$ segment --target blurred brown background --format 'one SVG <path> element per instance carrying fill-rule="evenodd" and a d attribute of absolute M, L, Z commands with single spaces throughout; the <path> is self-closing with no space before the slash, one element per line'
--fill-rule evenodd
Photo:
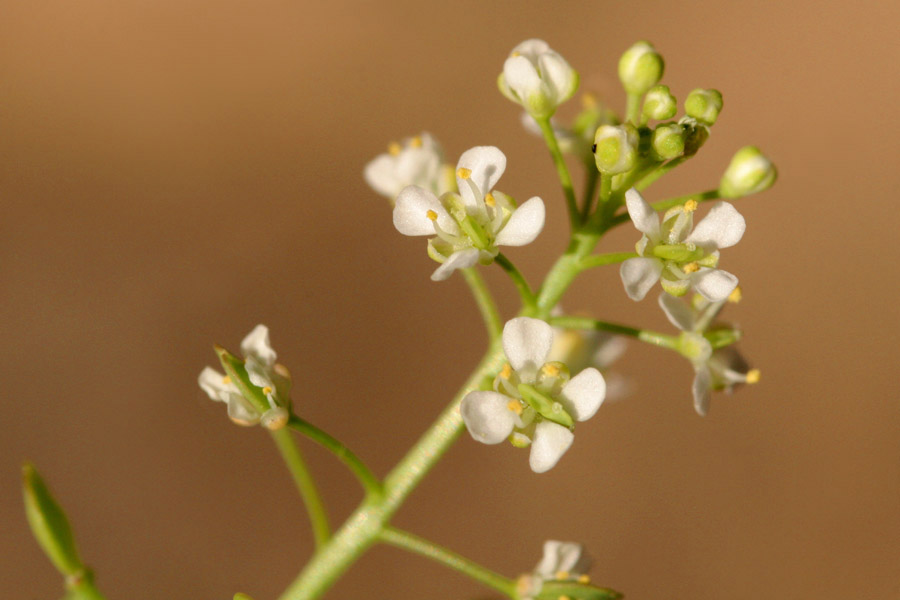
<path fill-rule="evenodd" d="M 618 369 L 632 378 L 635 393 L 580 427 L 577 443 L 556 469 L 540 477 L 529 472 L 525 453 L 461 439 L 394 521 L 510 575 L 532 569 L 544 538 L 581 540 L 595 556 L 594 579 L 636 598 L 899 598 L 900 588 L 900 385 L 897 378 L 898 202 L 896 2 L 456 2 L 0 1 L 0 328 L 4 342 L 0 451 L 0 591 L 9 599 L 60 597 L 61 582 L 27 534 L 19 491 L 19 464 L 34 460 L 72 516 L 83 553 L 110 599 L 229 598 L 237 591 L 273 599 L 293 577 L 311 550 L 309 527 L 278 456 L 263 430 L 235 428 L 194 383 L 216 340 L 234 349 L 258 321 L 271 326 L 274 345 L 297 379 L 299 412 L 347 442 L 383 474 L 431 421 L 480 356 L 485 341 L 462 279 L 432 284 L 424 243 L 395 233 L 387 203 L 365 187 L 360 171 L 389 141 L 427 129 L 443 142 L 451 161 L 473 144 L 498 144 L 510 160 L 500 188 L 520 198 L 540 194 L 551 208 L 547 228 L 535 245 L 508 253 L 535 282 L 562 248 L 566 224 L 560 192 L 543 146 L 519 128 L 519 111 L 495 90 L 495 79 L 510 48 L 527 37 L 543 37 L 582 73 L 582 85 L 620 109 L 624 104 L 615 73 L 618 55 L 637 39 L 651 39 L 667 60 L 665 81 L 680 99 L 698 85 L 722 89 L 726 108 L 701 156 L 651 189 L 650 200 L 713 187 L 737 147 L 756 143 L 777 162 L 782 177 L 774 190 L 738 204 L 749 225 L 743 242 L 725 255 L 723 266 L 740 276 L 746 299 L 728 314 L 745 328 L 744 351 L 763 372 L 762 384 L 716 399 L 706 420 L 691 411 L 689 363 L 674 355 L 634 344 Z M 490 597 L 480 586 L 419 558 L 380 546 L 369 552 L 328 597 L 461 599 Z M 614 268 L 582 278 L 564 304 L 613 320 L 666 329 L 654 301 L 630 302 Z M 359 499 L 356 483 L 323 451 L 304 443 L 335 521 L 346 515 Z M 485 271 L 511 315 L 513 290 L 493 266 Z M 637 236 L 628 226 L 605 243 L 608 251 L 629 249 Z"/>

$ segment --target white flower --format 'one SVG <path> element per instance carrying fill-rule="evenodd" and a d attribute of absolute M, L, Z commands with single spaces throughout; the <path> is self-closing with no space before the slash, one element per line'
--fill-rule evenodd
<path fill-rule="evenodd" d="M 366 182 L 377 192 L 386 197 L 393 203 L 403 188 L 409 185 L 416 185 L 439 195 L 451 189 L 453 178 L 451 165 L 444 164 L 443 151 L 438 142 L 427 131 L 419 135 L 404 139 L 402 143 L 391 143 L 387 152 L 379 155 L 365 166 L 364 175 Z"/>
<path fill-rule="evenodd" d="M 204 368 L 198 379 L 199 386 L 214 400 L 227 403 L 229 418 L 236 423 L 243 425 L 253 425 L 259 423 L 270 429 L 279 429 L 287 423 L 289 416 L 291 379 L 285 367 L 275 363 L 277 356 L 270 343 L 268 328 L 263 325 L 258 325 L 245 337 L 241 344 L 241 351 L 245 358 L 244 366 L 249 382 L 258 389 L 269 408 L 261 411 L 252 401 L 245 397 L 232 378 L 209 367 Z"/>
<path fill-rule="evenodd" d="M 516 446 L 530 446 L 530 465 L 533 471 L 540 473 L 551 469 L 572 444 L 574 422 L 587 420 L 597 412 L 605 397 L 606 385 L 602 375 L 596 368 L 588 368 L 571 378 L 568 369 L 563 363 L 547 362 L 554 339 L 553 328 L 544 321 L 526 317 L 519 317 L 506 322 L 502 337 L 503 348 L 509 362 L 494 380 L 494 391 L 475 391 L 465 395 L 460 408 L 462 418 L 474 440 L 488 444 L 496 444 L 508 439 Z"/>
<path fill-rule="evenodd" d="M 513 49 L 504 64 L 503 71 L 498 79 L 498 88 L 509 99 L 520 104 L 535 118 L 547 118 L 555 112 L 557 106 L 571 97 L 577 89 L 579 77 L 562 56 L 552 50 L 545 41 L 537 39 L 531 39 L 523 42 Z"/>
<path fill-rule="evenodd" d="M 703 334 L 722 307 L 722 302 L 711 303 L 699 297 L 690 305 L 664 292 L 659 298 L 659 304 L 671 323 L 683 331 L 680 343 L 682 353 L 690 359 L 695 369 L 695 376 L 692 387 L 695 411 L 702 416 L 706 416 L 709 410 L 711 390 L 724 390 L 730 393 L 736 385 L 747 383 L 755 383 L 759 381 L 760 373 L 758 369 L 750 369 L 748 364 L 732 344 L 715 350 Z"/>
<path fill-rule="evenodd" d="M 400 233 L 411 236 L 437 235 L 429 241 L 428 250 L 430 256 L 441 264 L 430 279 L 437 281 L 447 279 L 455 269 L 473 267 L 477 262 L 490 263 L 499 252 L 498 246 L 520 246 L 532 242 L 543 228 L 545 217 L 545 206 L 539 197 L 533 197 L 517 208 L 511 197 L 493 189 L 505 169 L 506 157 L 498 148 L 490 146 L 473 147 L 463 153 L 459 160 L 456 171 L 459 193 L 447 192 L 439 198 L 431 191 L 414 185 L 403 189 L 397 199 L 393 214 L 393 223 Z"/>
<path fill-rule="evenodd" d="M 713 302 L 724 300 L 737 287 L 738 279 L 730 273 L 717 269 L 719 249 L 733 246 L 741 239 L 746 227 L 745 220 L 732 205 L 726 202 L 718 202 L 691 232 L 694 212 L 698 203 L 692 200 L 665 213 L 662 225 L 657 214 L 636 189 L 626 191 L 626 207 L 635 227 L 644 234 L 635 247 L 640 258 L 631 258 L 622 263 L 620 273 L 627 295 L 634 300 L 641 300 L 659 279 L 665 291 L 675 296 L 682 296 L 692 287 L 705 298 Z"/>
<path fill-rule="evenodd" d="M 581 583 L 588 583 L 587 572 L 590 568 L 592 562 L 590 557 L 584 550 L 582 544 L 549 540 L 544 543 L 542 559 L 531 574 L 521 577 L 518 581 L 517 585 L 519 596 L 522 600 L 528 600 L 537 596 L 541 591 L 545 582 L 550 581 L 577 581 Z"/>

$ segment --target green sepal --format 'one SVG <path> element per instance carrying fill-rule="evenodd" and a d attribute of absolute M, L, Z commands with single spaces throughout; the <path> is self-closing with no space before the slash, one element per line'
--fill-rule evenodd
<path fill-rule="evenodd" d="M 616 600 L 623 597 L 622 593 L 606 588 L 602 588 L 588 584 L 584 584 L 573 581 L 545 581 L 542 586 L 541 590 L 535 597 L 536 600 L 557 600 L 561 597 L 567 597 L 573 600 Z"/>
<path fill-rule="evenodd" d="M 708 340 L 711 346 L 714 350 L 728 346 L 737 342 L 741 339 L 742 335 L 741 331 L 739 330 L 728 328 L 716 328 L 708 331 L 704 333 L 704 337 Z"/>
<path fill-rule="evenodd" d="M 47 556 L 61 574 L 68 577 L 72 577 L 84 572 L 85 568 L 79 556 L 69 522 L 62 508 L 56 501 L 35 468 L 29 461 L 23 465 L 22 477 L 23 481 L 23 492 L 26 516 L 33 535 Z"/>
<path fill-rule="evenodd" d="M 264 413 L 271 408 L 266 398 L 261 389 L 250 382 L 248 374 L 244 365 L 244 361 L 231 354 L 228 350 L 223 347 L 216 344 L 214 348 L 226 373 L 239 390 L 246 400 L 251 402 L 260 413 Z"/>
<path fill-rule="evenodd" d="M 546 419 L 564 426 L 570 428 L 574 426 L 574 419 L 563 409 L 561 404 L 546 396 L 529 384 L 520 383 L 516 388 L 522 396 L 524 401 L 532 407 L 535 411 Z"/>

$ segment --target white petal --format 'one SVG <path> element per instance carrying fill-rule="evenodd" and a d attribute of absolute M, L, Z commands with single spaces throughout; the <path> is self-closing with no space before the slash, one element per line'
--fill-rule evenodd
<path fill-rule="evenodd" d="M 708 300 L 714 302 L 718 302 L 726 299 L 732 292 L 738 284 L 738 278 L 731 273 L 718 269 L 702 268 L 697 272 L 692 274 L 690 280 L 695 290 Z"/>
<path fill-rule="evenodd" d="M 254 425 L 259 422 L 260 414 L 251 403 L 240 395 L 232 395 L 228 402 L 227 414 L 232 421 L 238 424 L 247 426 Z"/>
<path fill-rule="evenodd" d="M 259 324 L 241 341 L 241 352 L 245 358 L 255 360 L 262 364 L 270 367 L 274 365 L 277 355 L 270 343 L 269 336 L 269 330 L 265 325 Z"/>
<path fill-rule="evenodd" d="M 637 229 L 648 236 L 653 241 L 657 241 L 660 239 L 659 218 L 657 214 L 650 205 L 635 188 L 628 189 L 625 194 L 626 202 L 626 206 L 630 217 Z"/>
<path fill-rule="evenodd" d="M 684 302 L 668 293 L 664 292 L 658 298 L 659 304 L 669 321 L 675 326 L 683 331 L 693 331 L 695 327 L 695 320 L 694 311 Z"/>
<path fill-rule="evenodd" d="M 536 60 L 539 55 L 546 52 L 550 49 L 549 45 L 543 40 L 534 38 L 523 41 L 519 44 L 511 51 L 511 55 L 521 54 L 531 59 Z"/>
<path fill-rule="evenodd" d="M 454 270 L 474 266 L 478 261 L 480 253 L 477 249 L 470 248 L 452 253 L 445 262 L 440 265 L 433 273 L 431 277 L 431 281 L 441 281 L 445 280 L 451 276 Z"/>
<path fill-rule="evenodd" d="M 445 231 L 453 235 L 459 233 L 455 222 L 432 192 L 416 186 L 406 186 L 397 197 L 393 213 L 393 224 L 400 233 L 410 236 L 435 235 L 434 221 L 428 218 L 428 212 L 433 211 L 437 216 L 437 223 Z"/>
<path fill-rule="evenodd" d="M 726 248 L 737 244 L 744 234 L 746 227 L 745 218 L 728 202 L 718 202 L 710 211 L 695 227 L 693 231 L 688 237 L 686 241 L 708 248 Z"/>
<path fill-rule="evenodd" d="M 506 157 L 498 148 L 491 146 L 478 146 L 465 151 L 461 156 L 457 165 L 457 171 L 462 168 L 470 171 L 469 179 L 478 187 L 482 197 L 493 189 L 505 170 L 506 164 Z M 468 205 L 475 206 L 482 198 L 474 198 L 471 188 L 466 182 L 457 175 L 458 188 L 462 197 Z"/>
<path fill-rule="evenodd" d="M 504 395 L 490 391 L 477 391 L 468 393 L 463 399 L 460 406 L 460 414 L 471 436 L 477 441 L 487 444 L 496 444 L 505 440 L 512 432 L 516 422 L 516 415 L 507 407 L 511 399 Z"/>
<path fill-rule="evenodd" d="M 545 218 L 545 207 L 540 197 L 533 197 L 517 208 L 513 213 L 506 224 L 496 237 L 495 241 L 497 245 L 514 246 L 521 246 L 532 242 L 539 234 L 544 226 Z"/>
<path fill-rule="evenodd" d="M 627 295 L 633 300 L 637 301 L 642 300 L 659 279 L 663 266 L 663 262 L 655 258 L 632 258 L 623 262 L 620 268 L 620 276 L 623 282 Z"/>
<path fill-rule="evenodd" d="M 526 317 L 516 317 L 505 324 L 502 336 L 502 344 L 506 355 L 513 369 L 517 370 L 528 369 L 535 370 L 545 363 L 553 341 L 553 330 L 551 326 L 542 320 Z"/>
<path fill-rule="evenodd" d="M 503 75 L 509 88 L 515 92 L 521 101 L 526 101 L 530 95 L 537 92 L 541 92 L 542 88 L 542 82 L 534 63 L 523 55 L 507 58 L 504 64 L 503 71 Z"/>
<path fill-rule="evenodd" d="M 549 540 L 544 543 L 542 559 L 535 569 L 536 573 L 546 578 L 554 578 L 557 572 L 562 571 L 572 574 L 585 574 L 590 568 L 590 558 L 584 550 L 582 544 Z"/>
<path fill-rule="evenodd" d="M 263 364 L 253 358 L 248 358 L 245 362 L 245 366 L 248 376 L 249 381 L 255 386 L 262 388 L 267 387 L 275 388 L 276 387 L 273 381 L 271 367 Z"/>
<path fill-rule="evenodd" d="M 377 192 L 393 200 L 402 188 L 403 184 L 398 179 L 395 172 L 395 159 L 389 154 L 381 154 L 367 164 L 364 170 L 364 177 L 367 183 Z"/>
<path fill-rule="evenodd" d="M 601 373 L 596 368 L 587 368 L 571 379 L 562 389 L 560 393 L 560 399 L 567 411 L 578 421 L 585 421 L 594 415 L 601 405 L 605 397 L 606 389 L 605 381 Z"/>
<path fill-rule="evenodd" d="M 606 369 L 621 357 L 626 351 L 628 344 L 624 337 L 614 335 L 603 332 L 596 332 L 596 336 L 595 343 L 597 347 L 592 359 L 592 363 L 599 369 Z"/>
<path fill-rule="evenodd" d="M 225 384 L 226 376 L 210 367 L 205 367 L 201 372 L 198 378 L 198 383 L 202 390 L 213 400 L 227 402 L 231 393 L 238 393 L 237 388 L 232 384 Z"/>
<path fill-rule="evenodd" d="M 705 366 L 698 369 L 693 382 L 692 389 L 695 411 L 701 416 L 707 416 L 710 403 L 711 373 Z"/>
<path fill-rule="evenodd" d="M 534 440 L 531 446 L 529 463 L 532 470 L 537 473 L 544 473 L 553 467 L 572 444 L 574 436 L 570 430 L 563 426 L 549 421 L 543 421 L 536 426 Z"/>
<path fill-rule="evenodd" d="M 574 71 L 564 58 L 554 51 L 548 51 L 540 56 L 538 62 L 543 79 L 549 83 L 555 94 L 555 100 L 557 104 L 566 100 L 572 96 L 577 88 L 577 79 Z"/>

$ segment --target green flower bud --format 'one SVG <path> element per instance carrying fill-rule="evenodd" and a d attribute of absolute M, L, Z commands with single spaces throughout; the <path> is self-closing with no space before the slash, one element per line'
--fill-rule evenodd
<path fill-rule="evenodd" d="M 630 124 L 618 125 L 620 126 L 604 125 L 598 128 L 595 134 L 592 150 L 598 170 L 608 175 L 626 172 L 634 168 L 637 160 L 639 143 L 639 137 L 638 132 L 634 126 Z"/>
<path fill-rule="evenodd" d="M 677 111 L 677 103 L 675 98 L 671 93 L 667 85 L 656 85 L 649 90 L 645 97 L 643 107 L 643 113 L 647 120 L 663 120 L 673 118 Z"/>
<path fill-rule="evenodd" d="M 684 127 L 677 123 L 669 123 L 660 125 L 654 129 L 651 140 L 651 144 L 654 152 L 660 160 L 668 160 L 680 156 L 684 153 L 686 136 Z"/>
<path fill-rule="evenodd" d="M 773 163 L 754 146 L 746 146 L 738 151 L 733 157 L 720 182 L 719 191 L 720 196 L 724 198 L 737 198 L 757 193 L 765 190 L 773 185 L 777 177 L 777 171 Z"/>
<path fill-rule="evenodd" d="M 23 465 L 23 491 L 26 515 L 33 534 L 47 556 L 61 574 L 67 577 L 76 577 L 85 572 L 85 567 L 79 557 L 69 522 L 63 510 L 53 497 L 35 468 L 30 462 Z"/>
<path fill-rule="evenodd" d="M 664 62 L 662 56 L 656 52 L 652 45 L 644 40 L 636 43 L 623 54 L 618 64 L 619 77 L 627 93 L 634 95 L 643 95 L 661 79 L 664 69 Z"/>
<path fill-rule="evenodd" d="M 721 93 L 714 89 L 705 89 L 699 88 L 694 90 L 690 93 L 685 101 L 685 110 L 687 115 L 706 125 L 713 125 L 716 121 L 723 107 L 723 99 Z"/>

